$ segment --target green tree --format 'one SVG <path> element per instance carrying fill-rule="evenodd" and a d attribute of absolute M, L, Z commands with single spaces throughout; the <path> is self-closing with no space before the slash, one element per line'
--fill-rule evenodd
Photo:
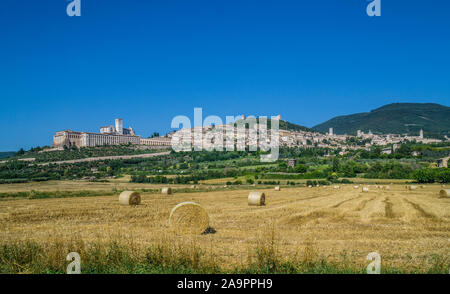
<path fill-rule="evenodd" d="M 302 164 L 297 164 L 296 168 L 295 166 L 295 171 L 298 173 L 303 173 L 307 172 L 308 169 L 307 166 L 306 166 Z"/>
<path fill-rule="evenodd" d="M 280 161 L 279 164 L 278 163 L 280 169 L 286 169 L 287 168 L 287 164 L 286 161 Z"/>
<path fill-rule="evenodd" d="M 334 157 L 333 160 L 333 164 L 332 171 L 334 172 L 338 172 L 340 167 L 340 163 L 338 158 L 336 157 Z"/>

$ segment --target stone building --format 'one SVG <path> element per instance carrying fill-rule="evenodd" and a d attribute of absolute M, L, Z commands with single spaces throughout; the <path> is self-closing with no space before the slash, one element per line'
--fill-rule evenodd
<path fill-rule="evenodd" d="M 123 120 L 119 118 L 115 120 L 115 126 L 105 126 L 100 128 L 100 133 L 84 132 L 78 132 L 70 130 L 58 131 L 53 138 L 53 147 L 56 148 L 65 146 L 69 147 L 73 146 L 80 147 L 92 147 L 106 145 L 134 144 L 137 145 L 166 146 L 170 146 L 170 139 L 164 138 L 143 139 L 139 136 L 136 135 L 132 127 L 127 128 L 123 128 Z"/>
<path fill-rule="evenodd" d="M 297 164 L 297 159 L 288 159 L 287 164 L 288 168 L 289 167 L 295 168 Z"/>
<path fill-rule="evenodd" d="M 437 163 L 438 167 L 443 168 L 448 168 L 448 162 L 450 158 L 450 157 L 445 157 L 447 158 L 442 158 L 437 161 Z"/>
<path fill-rule="evenodd" d="M 135 133 L 132 127 L 131 126 L 128 128 L 123 128 L 123 121 L 121 118 L 117 118 L 116 120 L 115 118 L 115 126 L 109 125 L 111 126 L 105 126 L 100 128 L 100 133 L 103 134 L 109 134 L 124 135 L 128 135 L 135 136 Z"/>
<path fill-rule="evenodd" d="M 170 138 L 162 137 L 158 137 L 154 138 L 142 138 L 140 139 L 140 143 L 141 145 L 152 146 L 171 146 L 171 140 Z"/>
<path fill-rule="evenodd" d="M 129 144 L 127 143 L 136 144 L 140 144 L 140 136 L 128 135 L 109 134 L 82 132 L 78 132 L 67 130 L 58 132 L 54 135 L 53 142 L 53 147 L 55 148 L 65 146 L 69 147 L 73 146 L 80 147 L 92 147 L 104 145 L 112 145 Z"/>

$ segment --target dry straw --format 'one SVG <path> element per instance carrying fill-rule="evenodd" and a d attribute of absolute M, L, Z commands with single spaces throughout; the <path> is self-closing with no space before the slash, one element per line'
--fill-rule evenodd
<path fill-rule="evenodd" d="M 119 196 L 119 203 L 123 205 L 139 205 L 141 201 L 141 197 L 139 193 L 134 191 L 123 191 Z"/>
<path fill-rule="evenodd" d="M 198 204 L 194 202 L 185 202 L 177 204 L 171 211 L 169 218 L 169 223 L 172 228 L 179 232 L 185 233 L 200 234 L 204 232 L 209 226 L 209 217 L 205 209 Z"/>
<path fill-rule="evenodd" d="M 248 205 L 251 206 L 264 206 L 265 204 L 265 194 L 261 192 L 250 192 L 248 198 Z"/>
<path fill-rule="evenodd" d="M 450 189 L 444 189 L 440 190 L 440 196 L 443 197 L 450 197 Z"/>
<path fill-rule="evenodd" d="M 162 194 L 172 194 L 172 189 L 169 187 L 163 187 L 161 191 Z"/>
<path fill-rule="evenodd" d="M 280 191 L 280 189 L 281 191 L 280 186 L 275 186 L 275 191 Z"/>

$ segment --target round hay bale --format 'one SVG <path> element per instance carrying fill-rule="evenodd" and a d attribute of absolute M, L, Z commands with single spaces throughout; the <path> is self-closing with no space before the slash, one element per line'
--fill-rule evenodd
<path fill-rule="evenodd" d="M 166 194 L 168 195 L 172 194 L 172 189 L 169 187 L 163 187 L 161 191 L 162 194 Z"/>
<path fill-rule="evenodd" d="M 275 186 L 275 191 L 280 191 L 280 189 L 281 191 L 280 186 Z"/>
<path fill-rule="evenodd" d="M 427 187 L 424 185 L 422 185 L 421 188 L 424 189 Z"/>
<path fill-rule="evenodd" d="M 141 197 L 139 193 L 134 191 L 123 191 L 119 196 L 119 203 L 123 205 L 139 205 L 141 201 Z"/>
<path fill-rule="evenodd" d="M 390 190 L 390 186 L 386 186 L 385 188 L 386 190 Z"/>
<path fill-rule="evenodd" d="M 444 189 L 440 190 L 440 196 L 443 197 L 450 197 L 450 189 Z"/>
<path fill-rule="evenodd" d="M 196 189 L 198 187 L 195 185 L 191 185 L 190 189 L 191 188 L 192 189 Z"/>
<path fill-rule="evenodd" d="M 335 189 L 340 189 L 340 186 L 336 185 L 332 187 Z"/>
<path fill-rule="evenodd" d="M 312 188 L 312 185 L 308 185 L 308 188 Z"/>
<path fill-rule="evenodd" d="M 416 190 L 417 188 L 417 186 L 413 185 L 409 186 L 408 185 L 408 190 Z"/>
<path fill-rule="evenodd" d="M 360 187 L 358 186 L 354 186 L 354 189 L 358 189 Z"/>
<path fill-rule="evenodd" d="M 248 205 L 251 206 L 264 206 L 265 204 L 265 194 L 261 192 L 250 192 L 248 198 Z"/>
<path fill-rule="evenodd" d="M 209 226 L 209 217 L 205 209 L 198 204 L 194 202 L 183 202 L 178 204 L 171 210 L 169 218 L 169 225 L 177 231 L 185 233 L 200 234 L 204 232 Z"/>
<path fill-rule="evenodd" d="M 363 187 L 362 190 L 362 192 L 369 192 L 369 187 Z"/>

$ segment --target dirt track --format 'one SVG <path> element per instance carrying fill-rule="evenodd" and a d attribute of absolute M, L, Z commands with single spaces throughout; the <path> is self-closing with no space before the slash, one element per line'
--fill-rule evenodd
<path fill-rule="evenodd" d="M 51 164 L 67 164 L 83 162 L 99 161 L 104 160 L 114 160 L 121 159 L 142 158 L 148 158 L 157 156 L 161 156 L 170 154 L 170 150 L 165 152 L 153 153 L 147 154 L 129 155 L 113 156 L 95 157 L 87 158 L 72 160 L 59 161 L 44 163 L 39 164 L 37 165 L 44 166 Z"/>

